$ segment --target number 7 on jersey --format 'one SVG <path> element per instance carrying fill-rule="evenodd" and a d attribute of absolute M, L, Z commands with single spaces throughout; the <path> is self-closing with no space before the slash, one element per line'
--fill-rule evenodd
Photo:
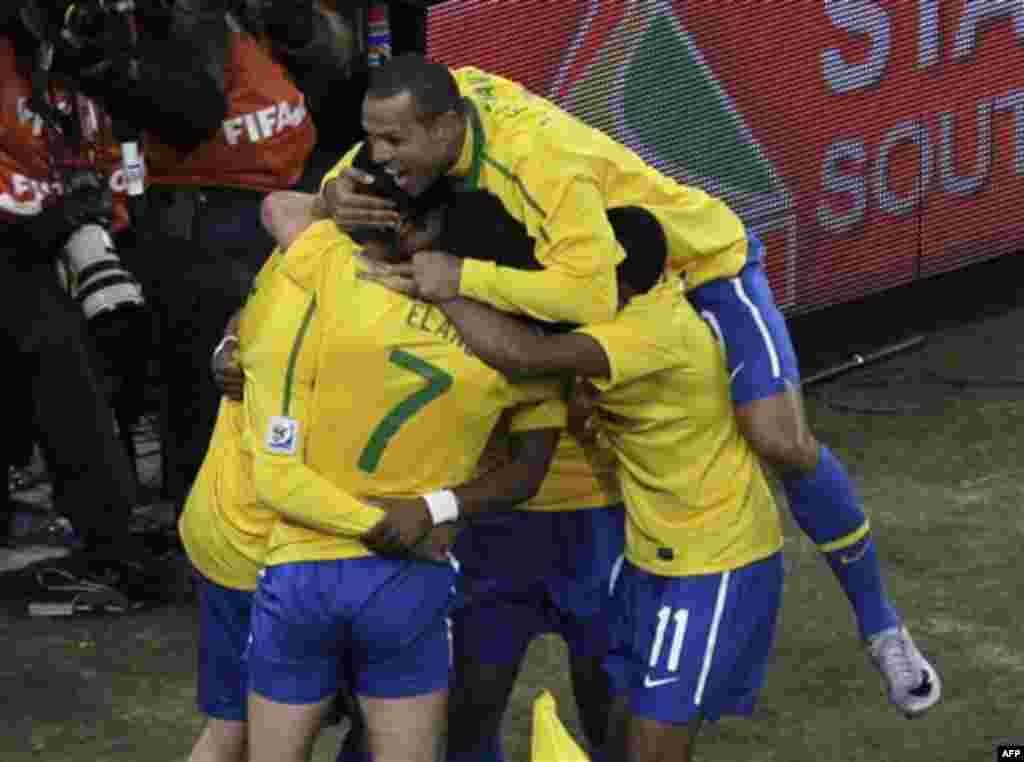
<path fill-rule="evenodd" d="M 414 416 L 428 404 L 449 390 L 453 382 L 452 376 L 445 371 L 418 357 L 402 350 L 394 349 L 389 355 L 390 362 L 421 377 L 427 382 L 425 386 L 405 399 L 393 408 L 375 428 L 361 454 L 358 462 L 359 468 L 368 473 L 373 473 L 378 466 L 384 451 L 391 439 L 408 420 Z"/>

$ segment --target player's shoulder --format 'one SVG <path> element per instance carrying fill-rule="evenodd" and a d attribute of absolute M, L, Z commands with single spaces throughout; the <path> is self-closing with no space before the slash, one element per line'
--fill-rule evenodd
<path fill-rule="evenodd" d="M 676 278 L 667 278 L 645 293 L 636 295 L 620 310 L 613 322 L 641 333 L 649 340 L 663 345 L 667 348 L 678 347 L 681 352 L 686 341 L 680 342 L 680 337 L 685 337 L 695 331 L 706 332 L 706 325 L 686 297 L 680 281 Z"/>
<path fill-rule="evenodd" d="M 633 321 L 629 327 L 632 332 L 642 332 L 666 352 L 676 353 L 688 367 L 705 367 L 716 364 L 723 350 L 717 334 L 706 318 L 699 313 L 686 296 L 684 283 L 677 276 L 666 279 L 650 291 L 633 299 L 619 315 L 624 318 Z"/>
<path fill-rule="evenodd" d="M 452 75 L 461 94 L 467 96 L 476 93 L 485 93 L 490 89 L 512 82 L 500 76 L 471 65 L 451 69 Z"/>
<path fill-rule="evenodd" d="M 320 220 L 312 224 L 297 237 L 283 254 L 277 271 L 304 286 L 311 289 L 316 286 L 324 269 L 340 262 L 349 261 L 356 247 L 353 241 L 336 226 L 332 220 Z"/>
<path fill-rule="evenodd" d="M 491 154 L 527 155 L 533 146 L 557 141 L 558 135 L 564 132 L 562 121 L 569 117 L 551 102 L 534 93 L 518 82 L 485 71 L 475 67 L 468 66 L 455 70 L 454 76 L 461 95 L 474 106 L 486 133 L 500 132 L 500 139 L 487 142 Z"/>

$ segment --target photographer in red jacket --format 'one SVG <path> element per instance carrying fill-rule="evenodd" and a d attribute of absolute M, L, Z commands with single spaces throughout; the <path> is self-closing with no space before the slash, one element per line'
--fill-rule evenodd
<path fill-rule="evenodd" d="M 209 373 L 210 354 L 220 339 L 220 329 L 246 297 L 252 279 L 274 246 L 259 220 L 261 204 L 266 192 L 294 187 L 303 175 L 317 136 L 303 87 L 309 87 L 317 104 L 322 103 L 320 84 L 342 77 L 350 55 L 339 43 L 327 16 L 317 10 L 313 0 L 267 0 L 244 3 L 233 0 L 169 0 L 154 11 L 151 3 L 140 3 L 137 49 L 145 53 L 168 40 L 191 40 L 202 79 L 214 81 L 224 109 L 216 115 L 202 98 L 192 132 L 160 129 L 163 116 L 154 104 L 142 104 L 98 75 L 84 85 L 106 105 L 116 120 L 142 134 L 148 186 L 138 232 L 144 243 L 135 249 L 149 258 L 170 240 L 204 256 L 204 271 L 165 277 L 155 307 L 161 313 L 161 365 L 168 387 L 161 424 L 165 491 L 170 499 L 180 503 L 188 492 L 208 445 L 220 396 Z M 191 103 L 163 95 L 161 108 L 192 115 Z M 109 59 L 101 74 L 131 68 Z M 175 259 L 173 251 L 160 255 Z"/>
<path fill-rule="evenodd" d="M 34 431 L 14 431 L 13 439 L 38 437 L 54 480 L 55 511 L 69 519 L 83 549 L 63 571 L 57 603 L 120 610 L 134 606 L 130 585 L 118 585 L 120 579 L 141 583 L 144 552 L 129 536 L 130 513 L 136 502 L 136 482 L 128 455 L 115 432 L 112 410 L 105 393 L 94 344 L 95 332 L 118 331 L 133 324 L 118 307 L 138 308 L 143 300 L 137 284 L 118 265 L 109 231 L 127 221 L 124 206 L 115 203 L 110 185 L 109 160 L 101 135 L 106 121 L 94 102 L 59 84 L 33 82 L 40 44 L 11 12 L 0 27 L 0 303 L 5 342 L 14 350 L 14 371 L 29 376 L 31 400 L 12 400 L 15 406 L 31 405 Z M 58 278 L 58 263 L 66 263 L 64 267 L 80 300 L 73 298 Z M 74 252 L 87 258 L 74 264 Z"/>
<path fill-rule="evenodd" d="M 124 258 L 142 280 L 159 323 L 161 369 L 167 387 L 161 423 L 165 494 L 177 503 L 184 499 L 205 453 L 220 396 L 209 374 L 210 354 L 220 338 L 220 329 L 245 298 L 252 278 L 273 247 L 260 222 L 260 206 L 266 192 L 294 187 L 305 168 L 317 136 L 302 87 L 309 87 L 321 104 L 320 83 L 343 77 L 350 53 L 340 45 L 327 16 L 317 10 L 313 0 L 247 2 L 219 0 L 136 0 L 131 45 L 109 44 L 117 27 L 107 13 L 103 23 L 82 23 L 77 33 L 82 89 L 104 105 L 123 134 L 139 139 L 145 159 L 147 191 L 135 219 L 134 242 L 125 245 Z M 95 8 L 98 0 L 78 4 Z"/>

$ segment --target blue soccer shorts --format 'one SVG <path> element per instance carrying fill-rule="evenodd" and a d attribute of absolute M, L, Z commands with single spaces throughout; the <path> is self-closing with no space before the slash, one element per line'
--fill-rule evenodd
<path fill-rule="evenodd" d="M 665 577 L 652 574 L 625 562 L 613 580 L 611 605 L 613 647 L 605 662 L 616 695 L 627 695 L 631 715 L 670 724 L 684 724 L 698 717 L 713 721 L 725 714 L 750 715 L 764 680 L 781 600 L 783 569 L 781 552 L 761 561 L 724 573 L 683 577 Z"/>
<path fill-rule="evenodd" d="M 198 676 L 197 701 L 199 710 L 208 717 L 228 721 L 245 721 L 247 716 L 248 671 L 243 659 L 249 635 L 253 593 L 221 586 L 196 573 L 199 608 Z"/>
<path fill-rule="evenodd" d="M 713 329 L 725 351 L 734 403 L 739 405 L 780 394 L 790 387 L 799 387 L 800 377 L 797 358 L 784 317 L 776 305 L 763 265 L 763 244 L 751 233 L 747 263 L 736 277 L 713 280 L 690 291 L 688 297 L 697 311 Z"/>
<path fill-rule="evenodd" d="M 454 634 L 459 655 L 487 664 L 518 664 L 531 641 L 542 633 L 559 633 L 574 654 L 601 657 L 609 648 L 607 588 L 611 570 L 624 548 L 625 512 L 621 504 L 615 506 L 569 511 L 516 511 L 493 515 L 475 522 L 459 534 L 453 552 L 460 564 L 457 605 L 453 613 Z"/>
<path fill-rule="evenodd" d="M 291 563 L 268 567 L 261 576 L 253 601 L 252 634 L 248 652 L 249 684 L 253 691 L 277 703 L 314 704 L 336 693 L 343 683 L 356 695 L 381 698 L 400 698 L 431 693 L 448 687 L 452 663 L 449 616 L 454 593 L 455 571 L 452 565 L 371 557 L 352 559 Z"/>

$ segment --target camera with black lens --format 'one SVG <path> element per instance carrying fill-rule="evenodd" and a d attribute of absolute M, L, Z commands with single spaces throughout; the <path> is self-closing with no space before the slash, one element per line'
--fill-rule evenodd
<path fill-rule="evenodd" d="M 75 2 L 69 5 L 64 15 L 62 34 L 69 42 L 78 43 L 87 40 L 98 39 L 103 36 L 105 26 L 112 4 L 101 0 L 86 0 L 82 2 Z"/>
<path fill-rule="evenodd" d="M 111 57 L 128 53 L 135 46 L 135 0 L 27 0 L 19 13 L 23 24 L 37 40 L 51 46 L 55 54 L 54 70 L 74 76 Z"/>
<path fill-rule="evenodd" d="M 75 168 L 64 172 L 64 204 L 67 217 L 75 225 L 58 260 L 58 272 L 65 289 L 80 304 L 87 319 L 91 321 L 100 316 L 127 308 L 141 308 L 145 303 L 139 282 L 123 267 L 108 229 L 113 212 L 111 192 L 103 176 L 93 168 Z"/>
<path fill-rule="evenodd" d="M 73 2 L 60 4 L 64 6 L 60 35 L 63 40 L 75 47 L 82 47 L 89 44 L 102 43 L 110 40 L 112 32 L 116 33 L 115 27 L 126 22 L 137 8 L 134 0 L 77 0 Z"/>

